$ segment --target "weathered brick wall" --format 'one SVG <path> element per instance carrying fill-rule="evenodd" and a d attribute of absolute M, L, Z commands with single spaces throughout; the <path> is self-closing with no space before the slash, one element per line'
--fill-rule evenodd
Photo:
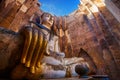
<path fill-rule="evenodd" d="M 0 7 L 0 26 L 4 27 L 10 30 L 16 31 L 16 32 L 22 27 L 27 24 L 28 24 L 28 22 L 30 18 L 34 13 L 38 13 L 40 14 L 43 12 L 39 9 L 40 7 L 40 5 L 37 0 L 28 0 L 30 1 L 22 0 L 5 0 L 7 1 L 2 1 Z"/>
<path fill-rule="evenodd" d="M 118 0 L 117 1 L 115 0 L 110 1 L 112 0 L 106 0 L 104 1 L 107 8 L 113 15 L 120 23 L 120 9 L 119 5 L 120 5 L 119 3 L 120 1 Z"/>
<path fill-rule="evenodd" d="M 77 56 L 81 54 L 80 51 L 81 48 L 85 50 L 89 56 L 90 57 L 91 57 L 94 63 L 97 68 L 97 74 L 107 74 L 110 76 L 111 80 L 117 80 L 120 72 L 119 66 L 120 66 L 120 45 L 120 30 L 120 24 L 118 20 L 109 10 L 106 6 L 107 6 L 105 3 L 100 0 L 99 1 L 95 0 L 89 1 L 91 0 L 82 0 L 82 3 L 77 11 L 71 14 L 70 15 L 67 19 L 68 29 L 69 27 L 69 33 L 71 38 L 71 42 L 73 47 L 73 52 L 74 56 Z"/>
<path fill-rule="evenodd" d="M 120 8 L 120 1 L 118 0 L 112 0 L 112 3 L 113 1 L 115 5 L 119 8 Z"/>
<path fill-rule="evenodd" d="M 120 4 L 116 1 L 110 2 L 109 0 L 105 0 L 105 2 L 101 2 L 104 0 L 82 0 L 82 2 L 79 6 L 78 10 L 67 16 L 59 17 L 55 16 L 56 18 L 54 28 L 58 30 L 57 32 L 59 36 L 60 35 L 64 34 L 64 36 L 60 37 L 60 43 L 61 51 L 65 52 L 67 58 L 68 57 L 73 57 L 75 56 L 80 57 L 84 57 L 89 62 L 92 67 L 93 71 L 96 71 L 97 74 L 108 74 L 111 79 L 112 80 L 119 80 L 118 78 L 120 71 L 120 23 L 120 10 L 119 6 Z M 4 0 L 6 1 L 2 0 L 0 2 L 0 26 L 2 26 L 6 28 L 17 32 L 20 29 L 25 25 L 29 24 L 28 22 L 33 13 L 36 13 L 40 15 L 43 11 L 39 10 L 39 5 L 40 5 L 37 0 Z M 68 30 L 68 34 L 64 33 Z M 64 32 L 64 27 L 66 29 Z M 66 18 L 66 20 L 62 19 Z M 62 28 L 62 33 L 61 31 Z"/>

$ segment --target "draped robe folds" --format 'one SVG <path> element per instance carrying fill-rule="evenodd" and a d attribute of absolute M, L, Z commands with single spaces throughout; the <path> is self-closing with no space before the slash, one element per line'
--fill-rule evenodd
<path fill-rule="evenodd" d="M 75 66 L 78 64 L 80 64 L 84 62 L 86 64 L 87 64 L 84 60 L 83 58 L 79 58 L 75 57 L 71 58 L 65 58 L 65 53 L 60 51 L 60 48 L 58 43 L 59 39 L 59 37 L 55 35 L 50 39 L 49 38 L 50 35 L 47 31 L 43 30 L 42 30 L 47 37 L 48 42 L 46 50 L 46 53 L 49 55 L 45 55 L 42 61 L 40 62 L 42 62 L 44 67 L 43 66 L 43 70 L 42 77 L 45 78 L 64 78 L 66 74 L 66 70 L 68 66 L 70 68 L 70 72 L 72 76 L 77 76 L 77 73 L 75 71 Z"/>
<path fill-rule="evenodd" d="M 70 71 L 72 75 L 73 76 L 77 76 L 76 72 L 75 71 L 75 65 L 80 64 L 85 61 L 84 60 L 83 58 L 75 58 L 77 57 L 69 58 L 65 58 L 65 55 L 62 51 L 61 53 L 59 47 L 58 43 L 58 39 L 60 39 L 56 36 L 53 36 L 51 40 L 48 42 L 46 52 L 48 52 L 48 53 L 46 56 L 45 54 L 42 60 L 41 59 L 42 65 L 42 71 L 41 73 L 37 73 L 39 76 L 39 78 L 61 78 L 65 77 L 66 73 L 66 68 L 69 67 L 70 67 Z M 0 73 L 4 75 L 5 76 L 2 72 L 2 71 L 5 72 L 7 71 L 5 70 L 12 71 L 15 65 L 19 63 L 20 55 L 22 52 L 24 39 L 23 39 L 22 35 L 20 35 L 14 32 L 1 28 L 0 27 L 0 32 L 1 42 L 0 42 L 3 47 L 1 45 L 0 49 L 0 55 L 1 53 L 0 58 L 1 56 L 0 60 L 1 64 L 0 65 L 0 71 L 1 71 Z M 27 70 L 25 71 L 30 71 L 24 67 L 23 67 L 19 70 L 23 70 L 19 73 L 24 74 L 24 72 L 22 71 Z M 27 72 L 28 74 L 27 75 L 28 79 L 33 78 L 33 77 L 32 78 L 30 73 L 29 75 L 29 72 Z M 48 36 L 50 35 L 47 32 Z M 10 73 L 9 75 L 10 71 L 8 74 L 9 77 Z M 3 62 L 4 59 L 4 64 Z M 34 75 L 34 74 L 32 75 L 32 76 Z M 48 37 L 47 38 L 48 40 Z M 5 44 L 7 45 L 4 45 Z M 11 68 L 8 68 L 9 67 Z"/>

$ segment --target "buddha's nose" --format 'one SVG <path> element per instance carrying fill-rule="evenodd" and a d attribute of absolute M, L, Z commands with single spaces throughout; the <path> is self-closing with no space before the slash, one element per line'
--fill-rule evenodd
<path fill-rule="evenodd" d="M 53 21 L 53 18 L 51 16 L 50 21 Z"/>

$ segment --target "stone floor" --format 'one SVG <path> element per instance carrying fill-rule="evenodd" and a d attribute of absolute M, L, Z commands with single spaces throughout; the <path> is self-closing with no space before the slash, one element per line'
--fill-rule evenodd
<path fill-rule="evenodd" d="M 88 78 L 81 78 L 77 77 L 65 78 L 53 79 L 39 79 L 42 80 L 110 80 L 108 75 L 91 75 L 93 76 L 89 76 Z"/>
<path fill-rule="evenodd" d="M 66 78 L 54 79 L 39 79 L 42 80 L 92 80 L 89 78 L 83 78 L 74 77 L 70 78 Z"/>

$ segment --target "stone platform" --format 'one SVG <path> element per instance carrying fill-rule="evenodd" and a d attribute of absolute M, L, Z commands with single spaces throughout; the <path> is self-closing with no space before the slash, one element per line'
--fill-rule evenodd
<path fill-rule="evenodd" d="M 39 79 L 42 80 L 91 80 L 91 78 L 83 78 L 74 77 L 70 78 L 66 78 L 54 79 Z"/>
<path fill-rule="evenodd" d="M 92 75 L 87 78 L 81 78 L 77 77 L 65 78 L 53 79 L 39 79 L 42 80 L 110 80 L 108 75 Z"/>

